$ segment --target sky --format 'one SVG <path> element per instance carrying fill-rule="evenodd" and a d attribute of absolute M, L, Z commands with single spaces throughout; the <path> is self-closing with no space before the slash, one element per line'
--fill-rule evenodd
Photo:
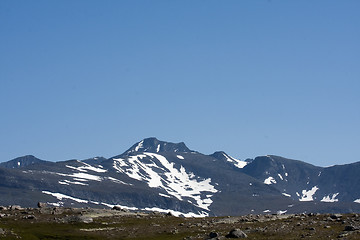
<path fill-rule="evenodd" d="M 277 0 L 242 0 L 215 1 L 121 0 L 52 0 L 0 0 L 0 162 L 30 154 L 44 160 L 55 161 L 90 158 L 97 156 L 111 157 L 120 154 L 142 139 L 152 137 L 171 142 L 185 142 L 190 149 L 206 154 L 221 150 L 236 158 L 242 159 L 271 154 L 304 161 L 319 166 L 359 162 L 360 135 L 360 0 L 281 1 Z"/>

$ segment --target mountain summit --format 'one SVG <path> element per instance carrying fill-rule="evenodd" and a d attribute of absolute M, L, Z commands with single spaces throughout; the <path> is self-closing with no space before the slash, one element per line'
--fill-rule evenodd
<path fill-rule="evenodd" d="M 45 161 L 39 159 L 32 155 L 27 155 L 25 156 L 19 157 L 9 161 L 8 162 L 0 163 L 0 167 L 11 168 L 19 168 L 28 166 L 34 164 L 38 163 L 45 162 Z"/>
<path fill-rule="evenodd" d="M 154 153 L 169 152 L 192 152 L 185 144 L 184 142 L 176 143 L 161 141 L 154 137 L 150 137 L 152 138 L 146 138 L 135 144 L 124 153 L 125 154 L 134 154 L 140 152 L 150 152 Z"/>

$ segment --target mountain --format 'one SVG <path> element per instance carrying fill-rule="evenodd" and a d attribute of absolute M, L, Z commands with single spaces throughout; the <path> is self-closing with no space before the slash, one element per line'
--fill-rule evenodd
<path fill-rule="evenodd" d="M 221 151 L 208 155 L 191 150 L 183 143 L 173 143 L 161 141 L 155 138 L 147 138 L 135 144 L 123 153 L 108 159 L 99 157 L 82 160 L 72 160 L 56 162 L 44 161 L 31 156 L 22 157 L 0 164 L 0 205 L 19 204 L 26 207 L 33 207 L 40 201 L 55 206 L 70 206 L 112 207 L 116 205 L 132 210 L 140 210 L 170 212 L 176 215 L 193 216 L 216 216 L 267 213 L 328 212 L 355 212 L 360 210 L 359 163 L 323 168 L 295 160 L 274 156 L 265 156 L 257 157 L 253 160 L 238 160 Z"/>
<path fill-rule="evenodd" d="M 34 164 L 43 162 L 47 162 L 43 160 L 41 160 L 31 155 L 27 155 L 25 156 L 16 158 L 7 162 L 1 163 L 0 162 L 0 167 L 9 168 L 20 168 L 28 166 Z"/>

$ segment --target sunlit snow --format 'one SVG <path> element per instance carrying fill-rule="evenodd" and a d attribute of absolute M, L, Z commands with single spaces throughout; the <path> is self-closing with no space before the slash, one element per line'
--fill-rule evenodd
<path fill-rule="evenodd" d="M 353 201 L 356 203 L 360 203 L 360 199 L 357 199 Z"/>
<path fill-rule="evenodd" d="M 69 196 L 59 193 L 54 193 L 47 191 L 42 191 L 42 193 L 54 196 L 55 197 L 59 200 L 65 199 L 69 199 L 80 203 L 86 203 L 90 202 L 88 200 L 84 200 L 76 198 Z"/>
<path fill-rule="evenodd" d="M 226 159 L 227 161 L 232 163 L 238 168 L 244 168 L 247 164 L 247 162 L 245 161 L 239 160 L 229 156 L 228 155 L 223 153 L 223 155 Z"/>
<path fill-rule="evenodd" d="M 278 213 L 276 214 L 280 215 L 284 214 L 288 211 L 286 210 L 282 210 L 284 211 L 280 210 L 276 212 Z"/>
<path fill-rule="evenodd" d="M 185 213 L 177 211 L 176 211 L 169 209 L 163 209 L 155 207 L 151 208 L 144 208 L 143 210 L 149 211 L 153 211 L 165 213 L 169 213 L 169 211 L 172 215 L 177 216 L 183 215 L 185 217 L 197 217 L 199 218 L 208 216 L 208 213 L 204 212 L 196 214 L 197 213 L 188 212 L 190 213 Z"/>
<path fill-rule="evenodd" d="M 64 180 L 62 181 L 57 182 L 60 184 L 70 185 L 71 184 L 82 185 L 86 186 L 89 185 L 81 182 L 75 181 Z"/>
<path fill-rule="evenodd" d="M 332 196 L 331 198 L 330 196 L 331 194 L 328 195 L 328 196 L 324 196 L 322 200 L 320 201 L 323 202 L 336 202 L 339 200 L 335 198 L 337 197 L 339 193 L 334 193 L 336 194 L 332 194 Z"/>
<path fill-rule="evenodd" d="M 287 197 L 291 197 L 291 195 L 286 193 L 283 193 L 281 194 Z"/>
<path fill-rule="evenodd" d="M 168 198 L 171 198 L 171 196 L 165 194 L 159 193 L 160 196 Z"/>
<path fill-rule="evenodd" d="M 78 202 L 79 203 L 90 203 L 100 205 L 100 204 L 108 207 L 113 208 L 114 206 L 118 206 L 125 209 L 134 210 L 138 210 L 138 208 L 134 207 L 130 207 L 119 205 L 113 205 L 111 204 L 88 200 L 85 200 L 77 198 L 63 194 L 59 193 L 54 193 L 47 191 L 42 191 L 42 193 L 54 196 L 56 198 L 59 200 L 67 199 Z M 57 203 L 47 203 L 54 206 L 61 206 L 65 203 L 63 202 L 59 202 Z"/>
<path fill-rule="evenodd" d="M 117 160 L 114 161 L 114 168 L 118 171 L 125 174 L 130 177 L 137 180 L 146 182 L 150 188 L 160 188 L 165 190 L 170 195 L 175 197 L 180 200 L 184 198 L 190 198 L 196 201 L 194 205 L 207 210 L 213 201 L 205 196 L 207 195 L 205 194 L 218 192 L 211 183 L 211 178 L 199 180 L 193 173 L 189 172 L 182 166 L 175 168 L 174 163 L 169 162 L 164 156 L 153 153 L 144 153 L 137 155 L 128 157 L 127 162 L 127 166 Z"/>
<path fill-rule="evenodd" d="M 177 159 L 178 158 L 182 160 L 184 160 L 184 157 L 180 155 L 177 155 Z"/>
<path fill-rule="evenodd" d="M 71 177 L 75 179 L 76 180 L 80 181 L 84 181 L 91 180 L 100 181 L 102 180 L 101 177 L 85 173 L 81 173 L 83 172 L 79 173 L 67 174 L 60 173 L 56 173 L 57 175 Z"/>
<path fill-rule="evenodd" d="M 276 184 L 276 180 L 272 177 L 271 176 L 269 177 L 268 178 L 264 180 L 264 183 L 269 185 L 272 184 Z"/>
<path fill-rule="evenodd" d="M 82 162 L 81 163 L 85 165 L 84 166 L 76 167 L 68 165 L 66 165 L 66 167 L 79 171 L 83 172 L 87 172 L 87 170 L 88 170 L 101 173 L 107 172 L 108 171 L 101 168 L 97 168 L 86 163 Z"/>
<path fill-rule="evenodd" d="M 135 151 L 137 151 L 142 148 L 143 148 L 143 141 L 144 143 L 143 139 L 142 141 L 138 143 L 139 144 L 135 147 Z"/>
<path fill-rule="evenodd" d="M 302 195 L 300 199 L 298 200 L 301 201 L 311 201 L 315 200 L 313 198 L 313 196 L 319 188 L 316 186 L 315 185 L 312 189 L 307 191 L 308 190 L 302 190 Z"/>

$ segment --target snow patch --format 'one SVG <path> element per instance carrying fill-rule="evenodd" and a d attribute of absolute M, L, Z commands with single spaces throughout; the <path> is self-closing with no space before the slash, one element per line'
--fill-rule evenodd
<path fill-rule="evenodd" d="M 169 213 L 169 212 L 173 215 L 178 217 L 179 216 L 183 215 L 185 217 L 196 217 L 198 218 L 207 217 L 209 214 L 205 212 L 198 213 L 198 214 L 191 212 L 185 213 L 177 211 L 176 211 L 169 209 L 163 209 L 155 207 L 151 208 L 144 208 L 143 210 L 149 211 L 153 211 L 165 213 Z"/>
<path fill-rule="evenodd" d="M 302 197 L 298 200 L 301 201 L 311 201 L 315 200 L 313 198 L 313 196 L 319 188 L 316 186 L 315 185 L 312 189 L 307 191 L 308 190 L 302 190 Z"/>
<path fill-rule="evenodd" d="M 70 185 L 70 184 L 65 182 L 59 181 L 58 182 L 59 184 L 66 185 Z"/>
<path fill-rule="evenodd" d="M 69 175 L 69 176 L 82 179 L 92 180 L 97 181 L 101 181 L 101 178 L 98 176 L 93 175 L 85 173 L 75 173 L 71 175 Z"/>
<path fill-rule="evenodd" d="M 107 177 L 108 180 L 109 178 L 109 180 L 114 182 L 117 183 L 126 185 L 130 185 L 130 186 L 134 184 L 132 184 L 126 183 L 122 181 L 112 177 Z"/>
<path fill-rule="evenodd" d="M 286 210 L 282 210 L 284 211 L 280 210 L 278 211 L 277 212 L 278 215 L 282 215 L 286 213 L 288 211 Z"/>
<path fill-rule="evenodd" d="M 282 181 L 283 179 L 283 178 L 281 174 L 278 174 L 279 177 Z"/>
<path fill-rule="evenodd" d="M 356 203 L 360 203 L 360 199 L 357 199 L 353 201 Z"/>
<path fill-rule="evenodd" d="M 165 194 L 159 193 L 160 196 L 168 198 L 171 198 L 171 196 Z"/>
<path fill-rule="evenodd" d="M 82 162 L 81 163 L 85 165 L 80 167 L 69 166 L 71 165 L 66 165 L 66 167 L 82 172 L 87 172 L 87 170 L 94 171 L 94 172 L 103 173 L 108 171 L 101 168 L 99 168 L 92 166 L 89 164 Z"/>
<path fill-rule="evenodd" d="M 269 209 L 262 211 L 265 213 L 270 213 L 271 211 L 272 210 L 267 210 Z"/>
<path fill-rule="evenodd" d="M 142 141 L 138 143 L 138 144 L 135 148 L 136 153 L 139 149 L 143 148 L 143 141 L 144 143 L 143 139 Z"/>
<path fill-rule="evenodd" d="M 184 160 L 184 157 L 180 155 L 177 155 L 177 159 L 178 158 L 182 160 Z"/>
<path fill-rule="evenodd" d="M 337 197 L 339 193 L 334 193 L 336 194 L 332 194 L 332 197 L 330 197 L 330 193 L 328 196 L 324 196 L 322 200 L 320 201 L 323 202 L 338 202 L 338 199 L 335 198 Z"/>
<path fill-rule="evenodd" d="M 47 191 L 42 191 L 42 193 L 54 196 L 56 198 L 59 200 L 65 199 L 69 199 L 80 203 L 86 203 L 90 202 L 88 200 L 84 200 L 76 198 L 69 196 L 59 193 L 54 193 Z"/>
<path fill-rule="evenodd" d="M 281 194 L 287 197 L 291 197 L 291 195 L 286 193 L 283 193 Z"/>
<path fill-rule="evenodd" d="M 245 161 L 239 160 L 232 157 L 228 155 L 223 153 L 223 155 L 226 159 L 228 163 L 229 162 L 233 163 L 236 167 L 242 169 L 240 168 L 244 168 L 247 164 L 247 162 Z"/>
<path fill-rule="evenodd" d="M 160 150 L 160 144 L 158 144 L 157 149 L 156 151 L 159 152 Z"/>
<path fill-rule="evenodd" d="M 54 206 L 63 206 L 65 202 L 61 202 L 62 199 L 67 199 L 75 201 L 79 203 L 90 203 L 100 205 L 100 204 L 108 207 L 113 208 L 114 206 L 118 206 L 125 209 L 134 210 L 138 210 L 138 208 L 134 207 L 130 207 L 119 205 L 115 205 L 94 201 L 89 200 L 85 200 L 77 198 L 63 194 L 59 193 L 54 193 L 47 191 L 42 191 L 42 193 L 47 194 L 53 196 L 61 201 L 60 202 L 56 203 L 47 203 Z"/>
<path fill-rule="evenodd" d="M 82 185 L 86 186 L 89 185 L 81 182 L 73 181 L 75 182 L 67 180 L 66 180 L 61 181 L 63 182 L 59 181 L 59 184 L 64 184 L 69 185 L 71 184 Z"/>
<path fill-rule="evenodd" d="M 271 176 L 269 177 L 268 178 L 264 180 L 264 183 L 269 185 L 272 184 L 276 184 L 276 180 L 272 177 Z"/>

